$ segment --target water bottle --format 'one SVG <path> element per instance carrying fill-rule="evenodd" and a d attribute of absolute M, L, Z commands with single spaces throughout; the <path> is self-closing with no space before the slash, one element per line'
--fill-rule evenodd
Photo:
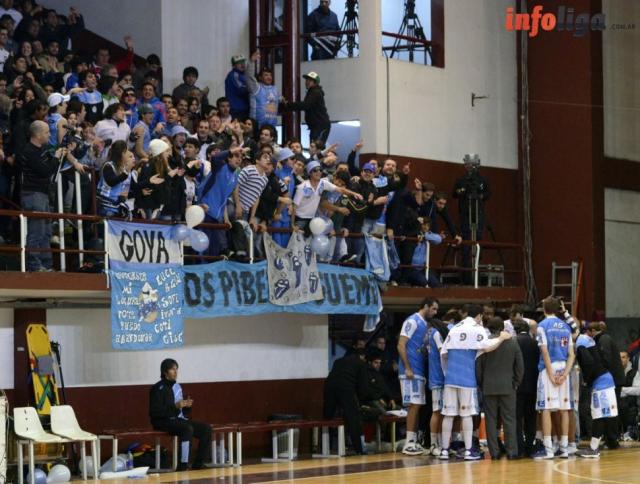
<path fill-rule="evenodd" d="M 130 470 L 134 468 L 133 461 L 133 456 L 130 450 L 127 454 L 126 469 L 129 470 Z"/>

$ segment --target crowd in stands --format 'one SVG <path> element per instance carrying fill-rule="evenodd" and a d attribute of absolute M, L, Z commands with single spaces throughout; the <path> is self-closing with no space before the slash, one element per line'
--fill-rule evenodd
<path fill-rule="evenodd" d="M 488 452 L 492 459 L 530 457 L 536 459 L 566 458 L 575 454 L 587 458 L 597 458 L 601 448 L 617 449 L 620 441 L 638 440 L 640 387 L 638 372 L 638 355 L 619 350 L 603 321 L 579 321 L 566 310 L 561 300 L 550 297 L 543 301 L 543 313 L 537 321 L 524 317 L 525 309 L 516 304 L 500 318 L 493 304 L 478 305 L 470 304 L 450 309 L 440 317 L 437 299 L 426 298 L 417 312 L 406 318 L 398 335 L 397 328 L 388 328 L 388 342 L 384 335 L 356 337 L 344 356 L 336 360 L 326 381 L 324 392 L 324 417 L 343 415 L 353 451 L 366 454 L 362 423 L 403 407 L 408 409 L 403 453 L 410 455 L 429 455 L 441 459 L 460 458 L 473 461 L 482 458 L 479 441 L 480 411 L 484 414 Z M 594 314 L 595 319 L 604 319 L 602 315 Z M 578 449 L 580 440 L 586 444 Z"/>
<path fill-rule="evenodd" d="M 399 263 L 417 268 L 394 271 L 392 283 L 439 286 L 437 277 L 425 278 L 424 243 L 440 243 L 444 236 L 462 240 L 447 208 L 448 195 L 426 180 L 410 179 L 410 164 L 398 168 L 395 160 L 367 160 L 360 168 L 357 159 L 363 142 L 356 144 L 345 161 L 337 157 L 337 144 L 326 145 L 331 126 L 318 73 L 304 74 L 307 93 L 300 103 L 281 98 L 268 65 L 255 72 L 259 54 L 231 56 L 231 69 L 225 80 L 225 96 L 210 101 L 208 88 L 198 85 L 198 69 L 193 66 L 184 67 L 182 84 L 174 87 L 162 85 L 161 59 L 150 54 L 141 65 L 135 62 L 134 39 L 125 37 L 126 56 L 113 59 L 108 49 L 99 48 L 91 58 L 78 54 L 71 38 L 85 27 L 82 13 L 72 8 L 67 15 L 41 7 L 33 0 L 2 0 L 4 12 L 0 18 L 0 59 L 4 65 L 0 78 L 0 131 L 3 139 L 0 154 L 0 200 L 3 208 L 19 207 L 25 210 L 76 212 L 75 185 L 79 174 L 82 213 L 102 216 L 181 222 L 188 207 L 197 203 L 207 212 L 205 222 L 233 226 L 244 221 L 257 234 L 270 227 L 309 231 L 309 221 L 318 215 L 333 221 L 331 262 L 362 262 L 365 245 L 363 238 L 346 237 L 351 233 L 365 233 L 395 237 Z M 29 218 L 27 240 L 28 253 L 28 271 L 52 271 L 52 257 L 45 251 L 58 241 L 50 221 Z M 287 110 L 304 111 L 311 134 L 310 146 L 303 148 L 299 139 L 277 140 L 277 116 Z M 245 251 L 234 230 L 206 230 L 211 244 L 204 255 L 242 258 Z M 16 232 L 7 218 L 0 226 L 0 241 L 16 242 Z M 286 246 L 288 233 L 274 234 L 275 241 Z M 55 196 L 58 177 L 62 184 L 62 198 Z M 398 236 L 418 238 L 400 242 Z M 256 250 L 259 256 L 263 247 L 257 243 Z M 89 230 L 79 236 L 91 238 Z"/>

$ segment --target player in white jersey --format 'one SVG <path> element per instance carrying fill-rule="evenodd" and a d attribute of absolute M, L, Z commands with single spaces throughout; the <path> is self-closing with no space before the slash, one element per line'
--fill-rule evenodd
<path fill-rule="evenodd" d="M 482 325 L 482 308 L 478 305 L 470 304 L 464 306 L 462 313 L 465 318 L 450 330 L 441 350 L 442 366 L 445 375 L 443 400 L 442 449 L 440 459 L 449 459 L 449 446 L 454 417 L 461 416 L 462 432 L 465 445 L 464 460 L 477 460 L 482 458 L 477 450 L 472 449 L 473 427 L 473 420 L 471 416 L 479 414 L 475 360 L 479 350 L 486 352 L 492 351 L 499 346 L 501 342 L 510 338 L 509 333 L 503 331 L 498 338 L 490 339 L 488 333 Z"/>

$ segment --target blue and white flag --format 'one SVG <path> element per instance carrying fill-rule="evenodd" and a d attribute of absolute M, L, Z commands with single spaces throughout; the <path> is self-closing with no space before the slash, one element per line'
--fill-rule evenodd
<path fill-rule="evenodd" d="M 105 237 L 105 243 L 110 262 L 110 268 L 121 268 L 121 264 L 127 264 L 131 267 L 149 267 L 153 265 L 182 264 L 182 256 L 180 242 L 173 238 L 173 227 L 169 225 L 149 224 L 143 224 L 115 221 L 108 221 L 108 231 Z"/>
<path fill-rule="evenodd" d="M 269 300 L 272 304 L 283 306 L 295 305 L 323 299 L 323 292 L 315 256 L 310 246 L 310 241 L 305 239 L 301 231 L 292 234 L 286 249 L 284 249 L 274 242 L 269 234 L 264 235 L 265 250 L 268 264 Z"/>
<path fill-rule="evenodd" d="M 178 347 L 183 345 L 183 300 L 184 290 L 182 269 L 178 267 L 170 267 L 140 270 L 134 267 L 126 267 L 121 270 L 110 271 L 111 285 L 112 347 L 117 350 L 145 350 Z"/>
<path fill-rule="evenodd" d="M 374 237 L 368 234 L 364 234 L 366 250 L 365 269 L 374 274 L 379 281 L 389 281 L 390 275 L 390 271 L 388 255 L 386 242 L 384 237 L 380 238 Z"/>

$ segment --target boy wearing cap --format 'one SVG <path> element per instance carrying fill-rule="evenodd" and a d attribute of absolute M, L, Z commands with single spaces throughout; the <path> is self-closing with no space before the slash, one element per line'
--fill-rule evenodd
<path fill-rule="evenodd" d="M 320 76 L 315 72 L 311 71 L 303 76 L 305 80 L 305 86 L 307 90 L 304 100 L 300 102 L 289 102 L 284 99 L 282 109 L 286 111 L 305 111 L 305 120 L 309 128 L 311 141 L 321 140 L 325 143 L 329 135 L 331 124 L 325 103 L 323 90 L 320 84 Z"/>
<path fill-rule="evenodd" d="M 315 217 L 321 198 L 323 192 L 327 191 L 331 192 L 335 191 L 362 201 L 363 196 L 358 193 L 352 191 L 344 187 L 339 187 L 330 182 L 326 178 L 322 178 L 322 173 L 320 163 L 314 160 L 307 164 L 306 169 L 309 179 L 305 181 L 296 188 L 296 192 L 294 198 L 295 212 L 292 218 L 292 225 L 306 232 L 310 221 Z"/>
<path fill-rule="evenodd" d="M 248 116 L 249 112 L 249 92 L 247 86 L 245 71 L 246 67 L 246 61 L 245 56 L 241 55 L 234 55 L 231 59 L 232 70 L 227 75 L 225 81 L 225 97 L 229 100 L 231 107 L 231 114 L 233 118 L 244 117 Z"/>

